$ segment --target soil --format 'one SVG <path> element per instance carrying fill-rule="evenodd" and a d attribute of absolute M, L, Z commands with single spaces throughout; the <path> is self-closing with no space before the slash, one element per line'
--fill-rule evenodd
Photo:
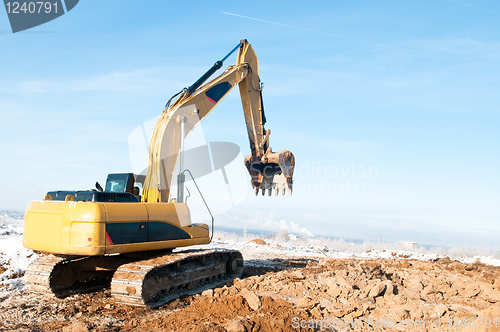
<path fill-rule="evenodd" d="M 392 259 L 334 259 L 323 257 L 295 257 L 287 255 L 246 252 L 242 250 L 246 266 L 242 277 L 223 287 L 178 299 L 158 309 L 149 309 L 124 305 L 114 301 L 108 290 L 87 294 L 79 294 L 62 299 L 34 293 L 25 287 L 0 298 L 0 331 L 151 331 L 364 331 L 368 330 L 405 331 L 500 331 L 500 268 L 477 263 L 466 264 L 446 258 L 433 261 L 419 261 L 396 256 Z"/>

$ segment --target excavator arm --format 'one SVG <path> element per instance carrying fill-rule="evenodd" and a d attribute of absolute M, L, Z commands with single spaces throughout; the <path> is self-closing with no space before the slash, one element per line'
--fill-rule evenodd
<path fill-rule="evenodd" d="M 171 105 L 169 100 L 155 127 L 150 144 L 148 173 L 145 180 L 142 198 L 142 202 L 169 202 L 171 198 L 170 188 L 172 183 L 179 153 L 185 139 L 197 124 L 210 113 L 217 104 L 237 85 L 239 86 L 250 144 L 251 154 L 245 157 L 245 164 L 251 176 L 251 182 L 257 193 L 261 189 L 263 195 L 266 189 L 271 194 L 272 188 L 292 191 L 292 180 L 294 165 L 294 158 L 292 153 L 286 150 L 274 154 L 269 146 L 270 130 L 264 130 L 265 117 L 262 99 L 262 86 L 258 74 L 258 63 L 257 58 L 251 46 L 245 39 L 225 57 L 219 61 L 192 85 L 178 93 L 179 97 Z M 218 70 L 226 59 L 238 48 L 238 52 L 236 64 L 228 67 L 222 74 L 205 84 L 206 80 Z"/>
<path fill-rule="evenodd" d="M 249 69 L 249 73 L 239 84 L 240 95 L 244 112 L 250 145 L 251 155 L 245 156 L 245 164 L 252 178 L 251 183 L 257 195 L 260 188 L 264 196 L 266 188 L 270 196 L 274 187 L 277 196 L 280 188 L 284 194 L 287 187 L 291 195 L 293 181 L 292 179 L 295 161 L 293 155 L 290 151 L 284 150 L 278 153 L 274 153 L 269 145 L 269 141 L 271 130 L 266 130 L 264 126 L 266 122 L 262 93 L 263 84 L 260 81 L 258 69 L 258 59 L 250 44 L 244 39 L 237 57 L 237 64 L 247 64 Z"/>

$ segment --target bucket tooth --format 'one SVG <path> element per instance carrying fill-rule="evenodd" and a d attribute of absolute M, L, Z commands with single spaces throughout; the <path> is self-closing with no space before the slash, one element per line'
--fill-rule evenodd
<path fill-rule="evenodd" d="M 256 196 L 261 188 L 263 196 L 265 193 L 265 189 L 270 190 L 269 195 L 270 197 L 273 188 L 279 191 L 281 187 L 283 190 L 283 196 L 288 187 L 291 196 L 292 191 L 293 175 L 295 164 L 295 160 L 294 156 L 290 151 L 286 150 L 279 152 L 273 153 L 270 147 L 262 158 L 254 157 L 251 155 L 245 156 L 245 164 L 250 175 L 252 187 L 256 189 Z"/>

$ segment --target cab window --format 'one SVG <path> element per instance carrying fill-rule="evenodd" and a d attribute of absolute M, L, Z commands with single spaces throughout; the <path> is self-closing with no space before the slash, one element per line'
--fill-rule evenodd
<path fill-rule="evenodd" d="M 106 187 L 106 191 L 119 192 L 125 192 L 125 180 L 108 180 Z"/>

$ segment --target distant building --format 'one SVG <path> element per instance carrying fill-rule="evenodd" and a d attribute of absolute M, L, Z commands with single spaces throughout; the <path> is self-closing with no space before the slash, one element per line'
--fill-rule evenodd
<path fill-rule="evenodd" d="M 405 241 L 398 241 L 397 243 L 399 244 L 405 249 L 411 250 L 419 248 L 417 242 Z"/>

